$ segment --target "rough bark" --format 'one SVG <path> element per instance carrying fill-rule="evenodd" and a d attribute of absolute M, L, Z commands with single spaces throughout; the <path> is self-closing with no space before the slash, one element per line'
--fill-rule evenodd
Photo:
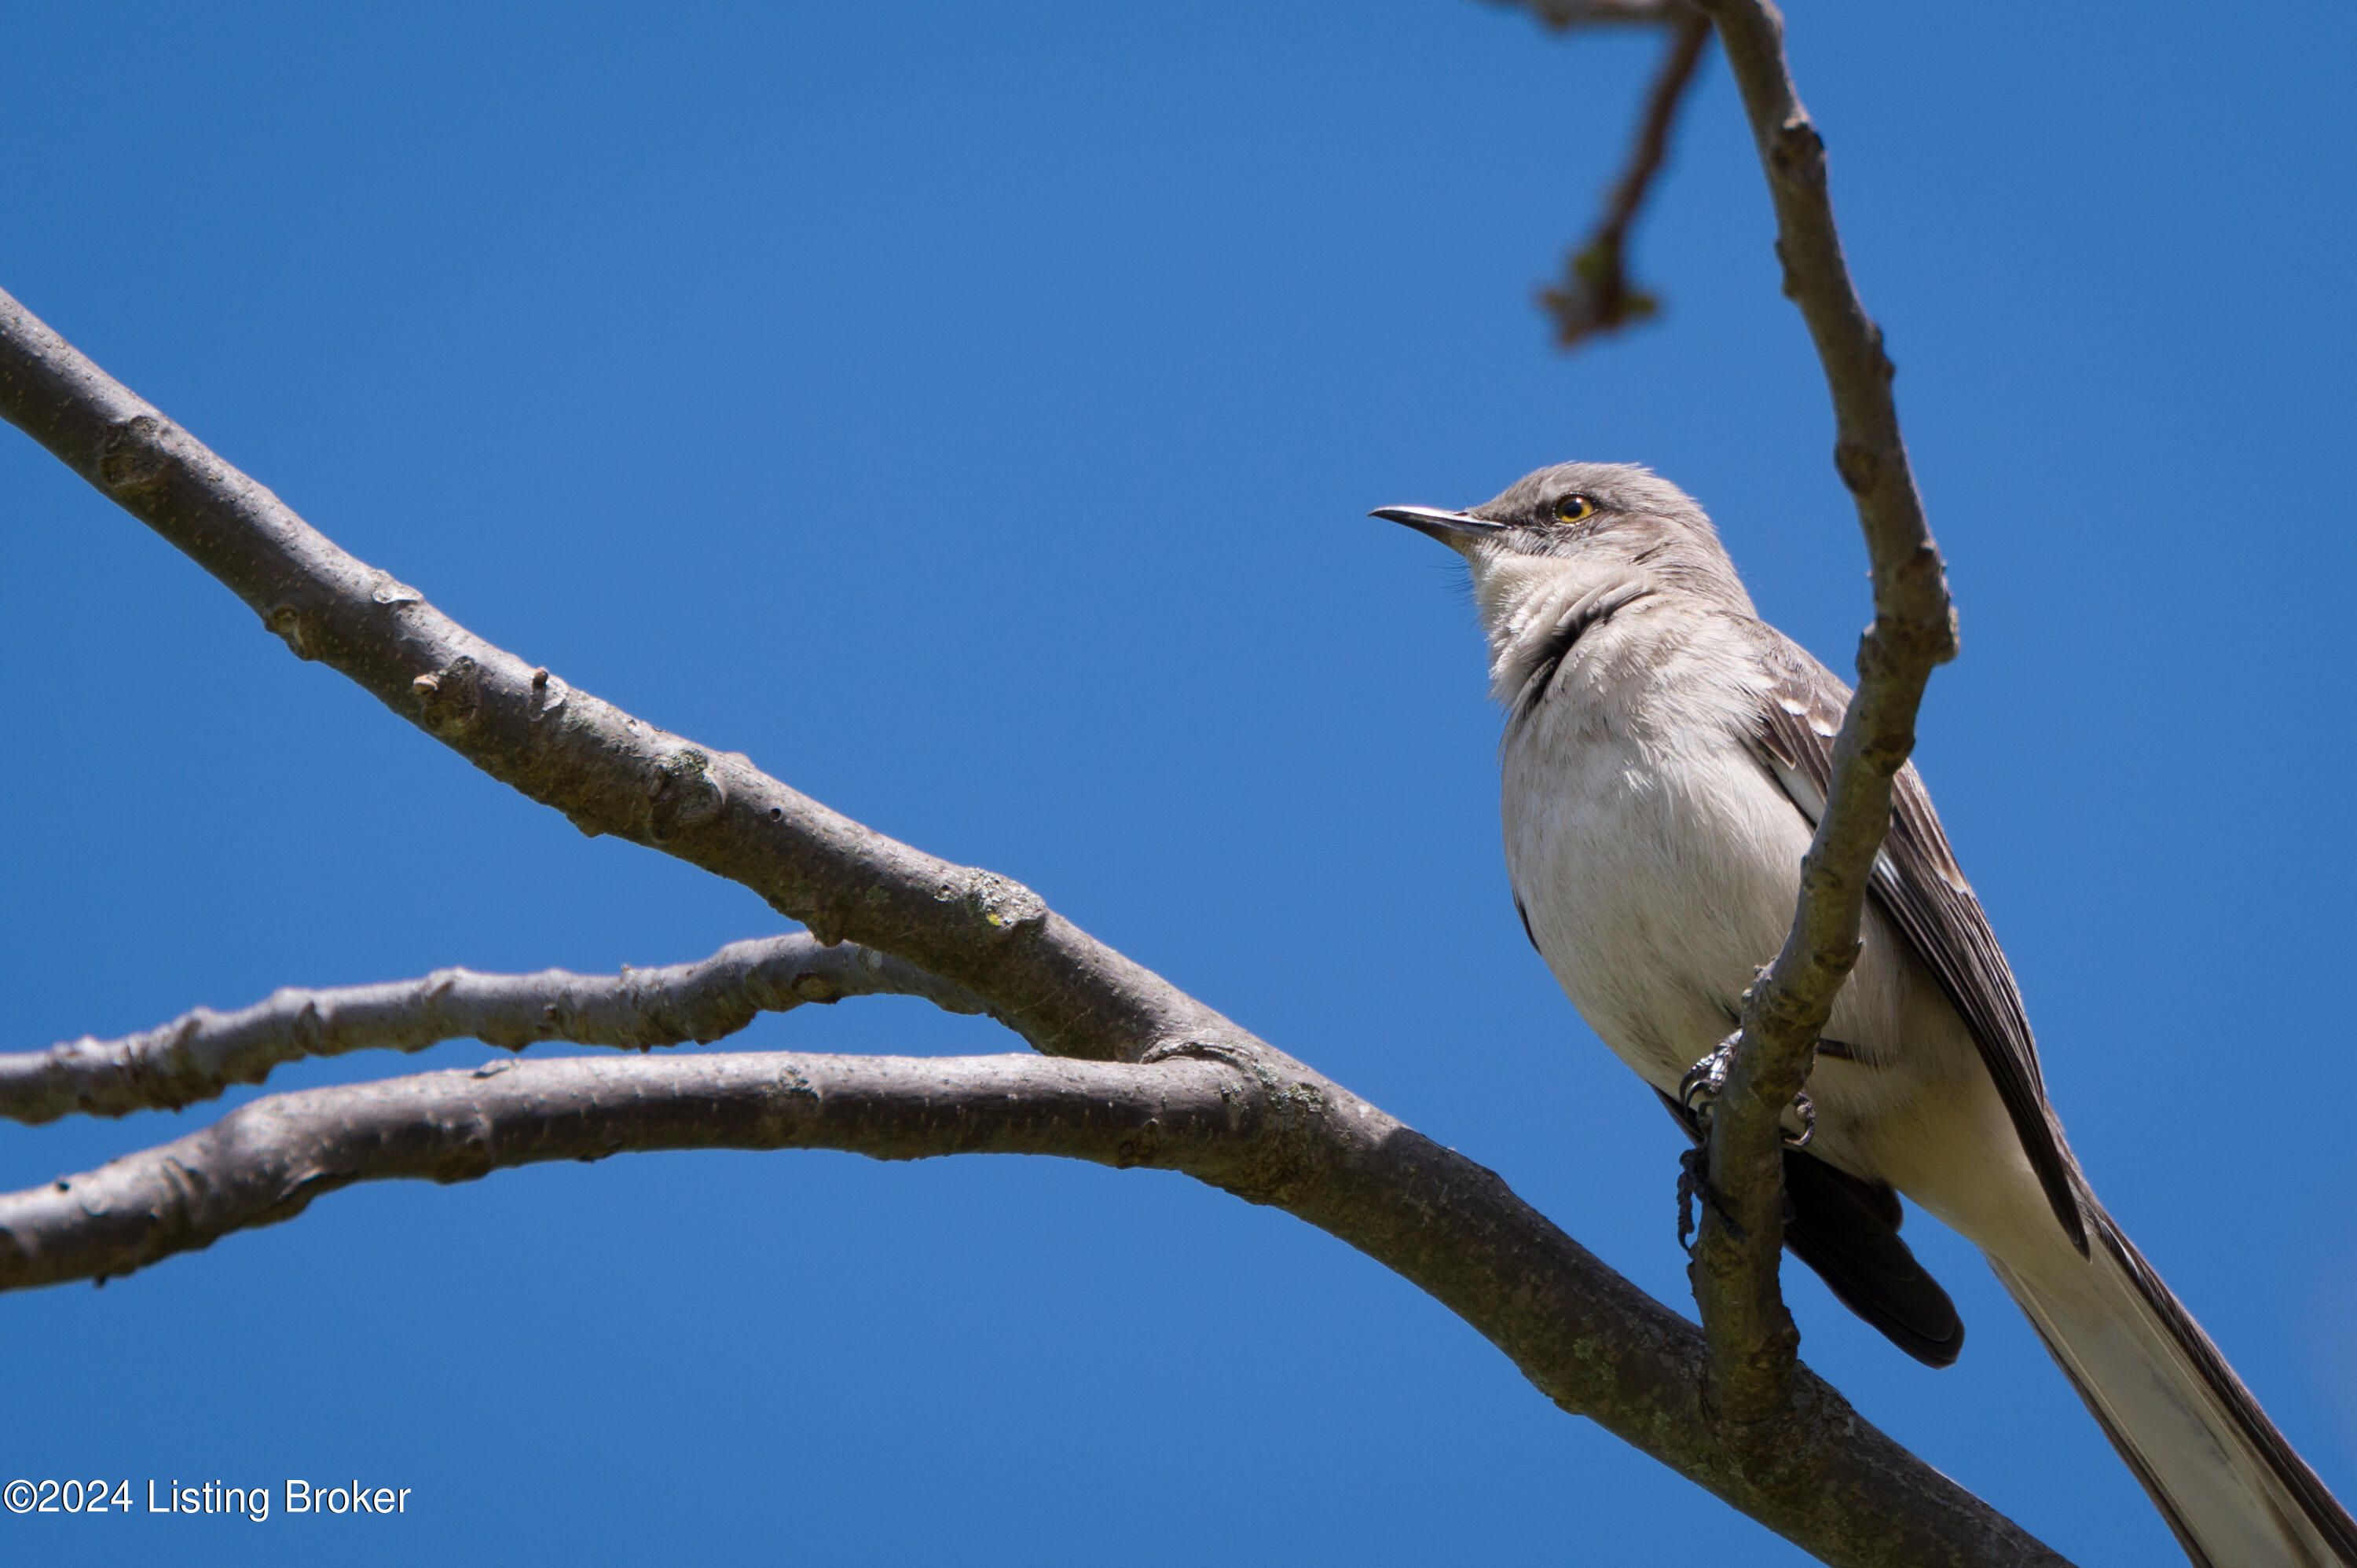
<path fill-rule="evenodd" d="M 1932 669 L 1955 655 L 1955 628 L 1943 569 L 1911 474 L 1890 389 L 1894 370 L 1846 269 L 1830 201 L 1824 144 L 1799 101 L 1784 59 L 1781 15 L 1765 0 L 1696 0 L 1714 21 L 1739 89 L 1774 202 L 1786 293 L 1801 309 L 1825 373 L 1836 419 L 1835 467 L 1854 497 L 1871 560 L 1875 618 L 1860 643 L 1857 692 L 1836 738 L 1829 796 L 1804 862 L 1796 917 L 1782 950 L 1747 997 L 1733 1061 L 1711 1114 L 1706 1177 L 1709 1192 L 1690 1274 L 1711 1348 L 1713 1404 L 1732 1429 L 1773 1448 L 1793 1394 L 1798 1339 L 1777 1280 L 1783 1210 L 1780 1117 L 1805 1085 L 1816 1042 L 1857 959 L 1869 873 L 1889 822 L 1892 780 L 1912 750 L 1917 710 Z"/>
<path fill-rule="evenodd" d="M 848 943 L 827 949 L 808 936 L 791 935 L 734 943 L 701 961 L 590 977 L 554 969 L 530 975 L 484 974 L 451 967 L 414 980 L 331 989 L 282 988 L 259 1004 L 224 1015 L 201 1006 L 154 1029 L 107 1042 L 85 1036 L 39 1052 L 0 1054 L 0 1116 L 37 1124 L 73 1112 L 118 1117 L 142 1109 L 172 1109 L 217 1097 L 233 1084 L 263 1083 L 274 1067 L 298 1059 L 382 1048 L 414 1052 L 447 1040 L 470 1037 L 515 1051 L 545 1040 L 638 1049 L 720 1039 L 747 1026 L 759 1014 L 865 994 L 915 994 L 958 1014 L 990 1011 L 983 998 L 886 954 Z"/>
<path fill-rule="evenodd" d="M 1772 1472 L 1736 1466 L 1701 1408 L 1700 1337 L 1693 1326 L 1619 1278 L 1480 1166 L 1433 1144 L 1367 1102 L 1266 1048 L 1176 1054 L 1141 1064 L 999 1057 L 926 1058 L 755 1054 L 525 1061 L 260 1099 L 188 1138 L 0 1200 L 0 1289 L 122 1273 L 240 1230 L 291 1219 L 324 1192 L 370 1179 L 470 1180 L 517 1164 L 600 1158 L 628 1150 L 834 1148 L 895 1159 L 982 1152 L 1046 1155 L 1181 1171 L 1256 1203 L 1277 1205 L 1342 1240 L 1437 1296 L 1508 1354 L 1538 1388 L 1567 1412 L 1593 1416 L 1832 1563 L 2058 1564 L 2061 1560 L 1857 1417 L 1836 1391 L 1804 1371 L 1795 1380 L 1796 1445 Z"/>

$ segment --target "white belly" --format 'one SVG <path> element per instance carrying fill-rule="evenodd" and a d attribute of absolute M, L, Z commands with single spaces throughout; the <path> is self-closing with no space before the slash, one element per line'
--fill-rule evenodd
<path fill-rule="evenodd" d="M 1540 950 L 1582 1016 L 1622 1059 L 1657 1088 L 1672 1089 L 1684 1070 L 1728 1033 L 1756 966 L 1772 960 L 1792 918 L 1809 825 L 1733 737 L 1701 756 L 1669 753 L 1566 703 L 1546 703 L 1513 733 L 1504 756 L 1503 821 L 1508 873 Z"/>
<path fill-rule="evenodd" d="M 1744 991 L 1781 948 L 1793 915 L 1811 825 L 1729 725 L 1633 723 L 1596 704 L 1556 700 L 1514 728 L 1503 756 L 1503 825 L 1509 875 L 1541 953 L 1582 1016 L 1612 1051 L 1654 1088 L 1673 1093 L 1683 1073 L 1736 1027 Z M 1958 1172 L 1996 1159 L 2022 1168 L 1996 1185 L 2010 1189 L 2029 1174 L 1968 1030 L 1903 939 L 1868 905 L 1861 959 L 1834 1011 L 1811 1087 L 1817 1112 L 1815 1153 L 1857 1175 L 1890 1182 L 1970 1231 L 1979 1230 L 1944 1191 Z"/>

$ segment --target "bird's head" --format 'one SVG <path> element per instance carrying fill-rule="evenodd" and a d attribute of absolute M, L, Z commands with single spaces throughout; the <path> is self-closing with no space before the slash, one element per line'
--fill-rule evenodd
<path fill-rule="evenodd" d="M 1370 515 L 1413 527 L 1458 552 L 1470 567 L 1474 596 L 1502 680 L 1509 678 L 1525 644 L 1545 638 L 1559 612 L 1592 591 L 1624 586 L 1648 593 L 1695 593 L 1717 607 L 1752 616 L 1752 606 L 1706 514 L 1683 489 L 1640 466 L 1573 462 L 1534 471 L 1488 502 L 1466 510 L 1405 505 L 1378 509 Z"/>

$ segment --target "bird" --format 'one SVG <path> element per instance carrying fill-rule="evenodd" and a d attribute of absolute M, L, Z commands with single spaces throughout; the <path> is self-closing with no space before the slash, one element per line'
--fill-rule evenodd
<path fill-rule="evenodd" d="M 1690 1076 L 1737 1027 L 1746 989 L 1784 942 L 1850 689 L 1760 615 L 1703 508 L 1675 485 L 1641 466 L 1575 462 L 1542 468 L 1470 510 L 1393 505 L 1370 515 L 1416 529 L 1463 556 L 1489 652 L 1490 693 L 1503 709 L 1501 821 L 1508 875 L 1524 932 L 1580 1015 L 1699 1142 Z M 2272 1423 L 2205 1333 L 2096 1198 L 2050 1103 L 2019 988 L 1911 762 L 1896 775 L 1889 833 L 1871 872 L 1858 962 L 1835 1000 L 1806 1086 L 1813 1121 L 1803 1147 L 1786 1146 L 1786 1249 L 1820 1275 L 1840 1301 L 1910 1356 L 1936 1368 L 1956 1360 L 1964 1334 L 1952 1300 L 1901 1239 L 1904 1197 L 1975 1242 L 2195 1564 L 2207 1568 L 2357 1568 L 2357 1524 Z"/>

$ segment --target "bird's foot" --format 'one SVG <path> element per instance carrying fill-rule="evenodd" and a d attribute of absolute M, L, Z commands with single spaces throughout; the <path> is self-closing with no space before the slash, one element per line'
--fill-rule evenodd
<path fill-rule="evenodd" d="M 1804 1089 L 1796 1092 L 1792 1107 L 1798 1119 L 1798 1129 L 1780 1128 L 1783 1145 L 1789 1149 L 1804 1149 L 1812 1143 L 1816 1128 L 1816 1118 L 1813 1100 Z"/>
<path fill-rule="evenodd" d="M 1706 1129 L 1712 1107 L 1724 1088 L 1740 1036 L 1739 1029 L 1727 1037 L 1687 1069 L 1680 1080 L 1676 1097 L 1679 1104 L 1694 1116 L 1697 1123 Z"/>
<path fill-rule="evenodd" d="M 1738 1029 L 1693 1065 L 1680 1079 L 1677 1101 L 1693 1115 L 1697 1125 L 1706 1133 L 1713 1106 L 1725 1087 L 1741 1036 Z M 1813 1138 L 1816 1122 L 1813 1102 L 1804 1089 L 1795 1095 L 1792 1108 L 1797 1118 L 1797 1127 L 1780 1128 L 1783 1145 L 1794 1149 L 1806 1148 Z"/>

